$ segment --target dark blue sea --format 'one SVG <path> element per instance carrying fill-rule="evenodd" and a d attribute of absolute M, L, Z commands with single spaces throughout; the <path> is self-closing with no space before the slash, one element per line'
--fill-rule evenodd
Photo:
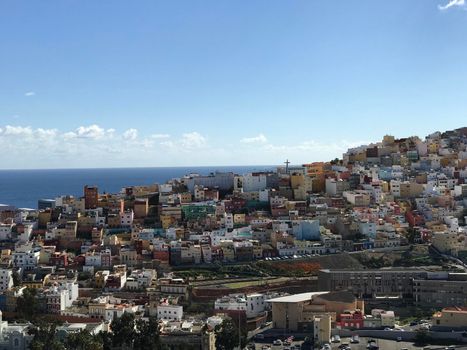
<path fill-rule="evenodd" d="M 58 169 L 36 170 L 0 170 L 0 203 L 15 206 L 19 208 L 37 208 L 37 200 L 43 198 L 54 198 L 60 195 L 82 196 L 84 185 L 97 185 L 100 192 L 115 193 L 120 191 L 123 187 L 135 185 L 147 185 L 157 183 L 164 183 L 173 178 L 178 178 L 191 173 L 197 173 L 204 175 L 217 171 L 225 172 L 230 171 L 239 174 L 243 174 L 254 171 L 271 170 L 274 166 L 222 166 L 218 167 L 169 167 L 147 168 L 116 168 L 94 169 Z"/>

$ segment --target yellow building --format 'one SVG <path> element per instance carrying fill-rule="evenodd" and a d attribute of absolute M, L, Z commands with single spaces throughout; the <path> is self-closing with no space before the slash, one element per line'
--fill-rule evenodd
<path fill-rule="evenodd" d="M 263 251 L 261 242 L 257 240 L 254 240 L 250 242 L 253 244 L 253 254 L 254 258 L 259 259 L 261 259 L 263 255 Z"/>
<path fill-rule="evenodd" d="M 120 215 L 114 214 L 109 214 L 107 217 L 107 224 L 109 228 L 113 228 L 120 227 L 121 222 L 120 219 Z"/>
<path fill-rule="evenodd" d="M 325 165 L 325 163 L 323 162 L 313 162 L 315 163 L 304 164 L 303 166 L 305 167 L 307 175 L 312 177 L 316 177 L 322 175 L 324 175 Z"/>
<path fill-rule="evenodd" d="M 21 282 L 22 287 L 24 287 L 34 289 L 41 289 L 46 285 L 49 283 L 50 278 L 50 274 L 45 275 L 42 279 L 37 275 L 33 274 L 35 275 L 29 275 L 28 278 L 23 279 L 22 284 Z"/>
<path fill-rule="evenodd" d="M 179 196 L 180 203 L 191 203 L 192 201 L 192 196 L 190 192 L 183 192 L 185 193 L 180 193 Z"/>
<path fill-rule="evenodd" d="M 164 215 L 163 213 L 160 217 L 161 224 L 163 229 L 167 229 L 177 223 L 177 220 L 173 217 L 169 215 Z"/>
<path fill-rule="evenodd" d="M 94 277 L 95 287 L 101 289 L 103 289 L 105 286 L 107 279 L 110 274 L 110 271 L 106 270 L 101 270 L 103 271 L 98 271 L 96 272 Z"/>
<path fill-rule="evenodd" d="M 125 247 L 120 250 L 120 260 L 121 264 L 124 264 L 130 267 L 136 266 L 138 263 L 138 255 L 136 249 L 135 249 L 131 247 Z"/>
<path fill-rule="evenodd" d="M 391 135 L 385 135 L 383 138 L 383 145 L 386 146 L 390 146 L 394 145 L 395 141 L 395 137 Z"/>
<path fill-rule="evenodd" d="M 304 178 L 303 174 L 299 173 L 294 173 L 290 175 L 291 188 L 294 190 L 298 189 L 301 185 L 302 187 L 304 183 Z"/>
<path fill-rule="evenodd" d="M 229 240 L 224 240 L 226 241 L 221 241 L 220 246 L 222 250 L 223 256 L 223 261 L 226 262 L 231 262 L 235 261 L 235 252 L 234 248 L 233 241 Z"/>
<path fill-rule="evenodd" d="M 428 153 L 433 154 L 437 154 L 439 149 L 439 143 L 437 142 L 432 142 L 428 144 Z"/>
<path fill-rule="evenodd" d="M 309 331 L 312 324 L 316 317 L 321 317 L 325 315 L 330 318 L 333 323 L 336 319 L 336 314 L 340 314 L 346 311 L 354 311 L 358 309 L 364 312 L 364 302 L 357 299 L 349 292 L 325 292 L 313 292 L 291 295 L 268 300 L 272 305 L 272 314 L 273 328 L 280 329 L 284 329 L 287 331 Z"/>
<path fill-rule="evenodd" d="M 234 220 L 234 224 L 240 225 L 245 224 L 246 220 L 246 215 L 244 214 L 234 214 L 233 218 Z"/>
<path fill-rule="evenodd" d="M 38 223 L 39 227 L 46 227 L 47 225 L 51 220 L 51 214 L 52 214 L 51 210 L 46 210 L 44 211 L 40 211 L 38 214 Z"/>
<path fill-rule="evenodd" d="M 457 257 L 460 245 L 457 233 L 447 232 L 435 232 L 432 237 L 432 244 L 436 249 L 442 253 L 449 254 Z"/>
<path fill-rule="evenodd" d="M 54 246 L 42 246 L 39 257 L 39 264 L 45 264 L 45 265 L 49 264 L 50 258 L 55 252 L 56 251 L 56 247 Z"/>
<path fill-rule="evenodd" d="M 467 330 L 467 307 L 448 307 L 450 308 L 445 308 L 440 311 L 435 313 L 432 318 L 432 326 L 438 328 L 460 329 Z"/>
<path fill-rule="evenodd" d="M 138 198 L 140 199 L 135 199 L 133 206 L 134 216 L 136 218 L 145 218 L 148 214 L 149 206 L 148 202 L 148 198 Z"/>
<path fill-rule="evenodd" d="M 331 333 L 331 316 L 328 314 L 322 314 L 320 315 L 314 316 L 314 322 L 313 320 L 314 328 L 314 333 L 313 331 L 315 343 L 320 344 L 328 343 L 330 339 Z"/>

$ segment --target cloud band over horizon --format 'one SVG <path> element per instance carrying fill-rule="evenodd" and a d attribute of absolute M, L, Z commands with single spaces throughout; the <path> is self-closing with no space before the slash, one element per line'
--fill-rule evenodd
<path fill-rule="evenodd" d="M 339 157 L 349 148 L 360 145 L 366 142 L 341 140 L 337 142 L 322 143 L 312 140 L 297 140 L 297 144 L 274 144 L 261 132 L 258 136 L 239 138 L 236 143 L 228 144 L 216 141 L 196 131 L 187 131 L 174 136 L 163 133 L 144 136 L 138 129 L 132 128 L 119 132 L 112 128 L 105 128 L 95 124 L 80 126 L 73 130 L 66 130 L 35 128 L 29 126 L 11 125 L 0 126 L 0 147 L 4 150 L 5 157 L 0 165 L 0 169 L 27 168 L 107 167 L 140 166 L 179 166 L 280 164 L 285 158 L 290 158 L 297 164 L 312 161 L 324 161 Z"/>

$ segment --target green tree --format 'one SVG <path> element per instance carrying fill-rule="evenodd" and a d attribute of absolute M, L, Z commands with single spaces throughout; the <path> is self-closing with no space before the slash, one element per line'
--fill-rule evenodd
<path fill-rule="evenodd" d="M 35 319 L 39 312 L 38 302 L 36 297 L 37 293 L 37 290 L 32 288 L 25 288 L 22 295 L 17 300 L 17 311 L 21 319 L 22 318 L 30 321 Z"/>
<path fill-rule="evenodd" d="M 101 339 L 97 336 L 93 336 L 88 330 L 85 329 L 75 333 L 69 333 L 65 339 L 64 343 L 67 350 L 103 350 L 103 343 Z"/>
<path fill-rule="evenodd" d="M 108 332 L 100 331 L 96 336 L 96 337 L 102 345 L 102 350 L 112 350 L 113 341 L 113 337 L 112 333 Z"/>
<path fill-rule="evenodd" d="M 20 286 L 22 282 L 21 276 L 19 274 L 16 270 L 13 270 L 12 274 L 12 278 L 14 287 Z"/>
<path fill-rule="evenodd" d="M 155 350 L 160 348 L 159 337 L 159 325 L 156 318 L 150 317 L 148 321 L 140 319 L 135 322 L 136 330 L 136 336 L 133 345 L 133 349 L 138 350 Z"/>
<path fill-rule="evenodd" d="M 112 340 L 113 346 L 121 347 L 125 347 L 132 348 L 134 340 L 136 335 L 135 324 L 135 318 L 134 314 L 125 312 L 122 316 L 112 321 L 111 325 L 111 329 L 113 333 Z"/>
<path fill-rule="evenodd" d="M 33 330 L 34 337 L 29 346 L 31 350 L 65 350 L 65 346 L 60 342 L 56 336 L 56 331 L 57 323 L 53 322 L 54 323 L 43 323 Z"/>
<path fill-rule="evenodd" d="M 216 350 L 232 350 L 239 345 L 239 329 L 230 318 L 224 320 L 221 324 L 215 327 L 216 341 Z"/>

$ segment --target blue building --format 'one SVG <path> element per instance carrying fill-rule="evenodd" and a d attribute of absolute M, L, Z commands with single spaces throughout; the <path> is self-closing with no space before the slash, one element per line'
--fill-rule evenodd
<path fill-rule="evenodd" d="M 318 220 L 293 220 L 292 223 L 292 232 L 296 238 L 296 239 L 301 240 L 320 240 L 321 235 L 320 234 L 320 226 Z"/>

